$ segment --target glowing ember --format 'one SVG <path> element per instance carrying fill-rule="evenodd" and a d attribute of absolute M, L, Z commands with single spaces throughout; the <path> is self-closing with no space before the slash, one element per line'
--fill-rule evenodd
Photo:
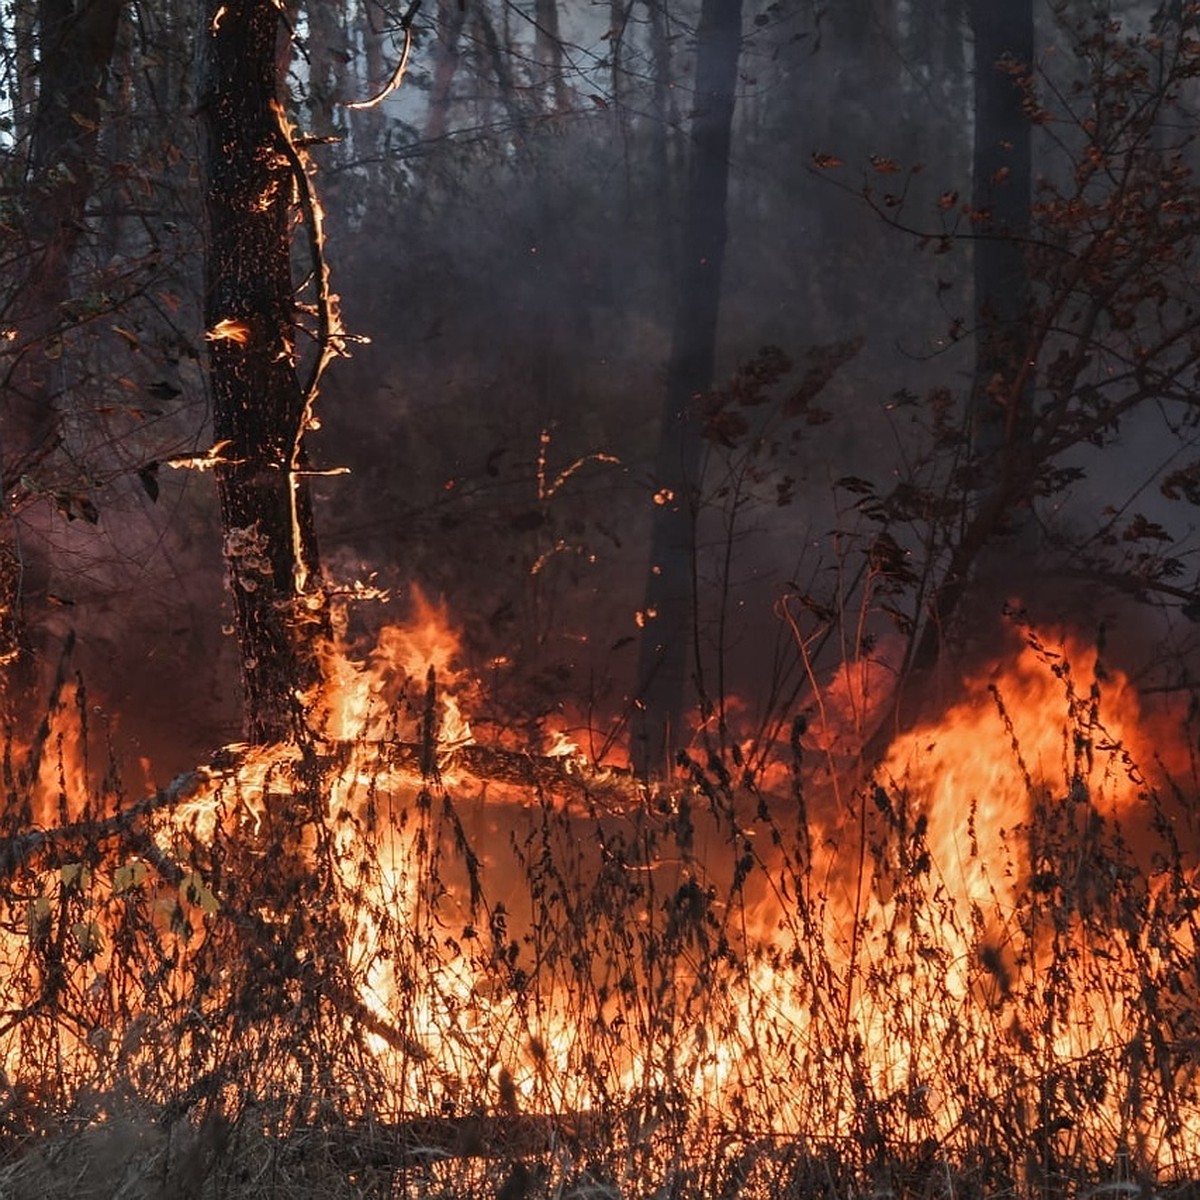
<path fill-rule="evenodd" d="M 231 318 L 225 318 L 218 322 L 204 334 L 208 341 L 228 341 L 240 345 L 247 345 L 253 332 L 246 322 Z"/>

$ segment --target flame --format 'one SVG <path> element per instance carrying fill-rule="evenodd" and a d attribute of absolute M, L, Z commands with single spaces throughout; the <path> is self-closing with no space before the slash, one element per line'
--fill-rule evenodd
<path fill-rule="evenodd" d="M 1126 1157 L 1147 1173 L 1167 1168 L 1200 1142 L 1200 1113 L 1185 1047 L 1195 1038 L 1194 919 L 1200 897 L 1186 854 L 1169 870 L 1155 835 L 1184 837 L 1158 803 L 1151 773 L 1168 771 L 1169 726 L 1144 712 L 1132 684 L 1083 643 L 1032 644 L 964 682 L 960 701 L 897 740 L 868 784 L 844 790 L 829 784 L 759 796 L 696 768 L 692 789 L 640 792 L 627 777 L 590 768 L 582 751 L 604 731 L 565 711 L 544 722 L 541 755 L 490 748 L 508 772 L 476 770 L 470 716 L 485 701 L 445 607 L 414 590 L 407 621 L 383 627 L 370 651 L 352 653 L 343 640 L 324 649 L 325 683 L 308 698 L 312 745 L 264 749 L 232 746 L 177 794 L 146 808 L 137 849 L 43 864 L 28 873 L 23 898 L 0 929 L 0 1008 L 23 1013 L 37 989 L 53 986 L 83 1012 L 102 1013 L 132 945 L 148 963 L 120 1000 L 130 1014 L 169 998 L 189 1070 L 217 1069 L 219 1000 L 234 985 L 228 939 L 265 929 L 299 954 L 293 990 L 321 960 L 303 937 L 330 917 L 343 935 L 348 996 L 321 984 L 323 1038 L 361 1033 L 373 1078 L 387 1082 L 386 1105 L 372 1094 L 372 1110 L 411 1114 L 621 1111 L 631 1146 L 648 1147 L 685 1119 L 703 1136 L 806 1137 L 935 1146 L 947 1161 L 970 1161 L 990 1103 L 1004 1104 L 1006 1135 L 1043 1146 L 1068 1138 L 1098 1164 Z M 81 1080 L 163 1055 L 138 1015 L 136 1038 L 107 1018 L 63 1027 L 56 1051 Z M 61 752 L 37 765 L 38 825 L 62 823 L 65 797 L 87 793 L 86 745 L 71 742 L 69 692 L 48 738 Z M 276 911 L 238 889 L 256 870 L 279 871 L 289 855 L 311 876 L 310 890 Z M 826 717 L 859 721 L 875 685 L 849 669 L 828 698 Z M 29 1070 L 17 1020 L 0 1037 L 0 1065 L 13 1076 Z M 136 826 L 106 816 L 109 839 Z M 829 728 L 811 734 L 813 745 L 830 745 Z"/>
<path fill-rule="evenodd" d="M 1071 1078 L 1089 1061 L 1119 1060 L 1146 1030 L 1113 978 L 1145 978 L 1149 962 L 1186 961 L 1194 951 L 1190 927 L 1175 919 L 1175 944 L 1155 948 L 1151 931 L 1096 926 L 1103 898 L 1129 888 L 1122 901 L 1131 910 L 1164 890 L 1162 869 L 1144 897 L 1130 883 L 1122 851 L 1161 817 L 1139 763 L 1162 766 L 1161 749 L 1126 677 L 1100 663 L 1095 649 L 1068 639 L 1057 651 L 1036 643 L 965 684 L 965 698 L 933 721 L 896 739 L 872 785 L 859 794 L 851 822 L 831 820 L 824 852 L 815 851 L 810 872 L 823 883 L 821 946 L 841 975 L 842 1016 L 864 1054 L 870 1094 L 903 1106 L 913 1135 L 948 1142 L 969 1125 L 976 1100 L 961 1079 L 973 1075 L 981 1096 L 1002 1088 L 1038 1091 L 1038 1079 Z M 1147 1103 L 1135 1112 L 1132 1092 L 1091 1098 L 1087 1131 L 1100 1159 L 1135 1141 L 1150 1159 L 1178 1138 L 1177 1115 Z M 764 966 L 753 983 L 758 1005 L 774 1004 L 797 1031 L 815 1030 L 811 1012 L 793 1001 L 796 980 Z M 760 930 L 791 933 L 811 946 L 812 930 L 797 926 L 795 914 L 767 904 Z M 957 1055 L 958 1095 L 946 1089 L 947 1052 Z M 828 1116 L 848 1136 L 855 1126 L 846 1111 Z M 1200 1135 L 1199 1118 L 1188 1122 L 1183 1145 Z M 849 695 L 863 681 L 847 678 L 838 682 Z M 862 1068 L 842 1064 L 843 1079 Z M 846 826 L 858 822 L 858 846 Z M 853 715 L 864 702 L 843 701 Z M 813 740 L 827 746 L 828 727 Z M 1004 1070 L 996 1065 L 1018 1050 Z M 1077 1120 L 1061 1116 L 1064 1131 Z"/>
<path fill-rule="evenodd" d="M 1005 862 L 1003 847 L 1034 819 L 1039 793 L 1048 788 L 1066 789 L 1065 801 L 1086 800 L 1100 816 L 1119 823 L 1135 817 L 1142 807 L 1144 781 L 1134 772 L 1134 762 L 1154 762 L 1154 753 L 1143 737 L 1137 696 L 1122 673 L 1099 668 L 1096 648 L 1070 643 L 1057 652 L 1026 645 L 1015 660 L 971 681 L 967 700 L 950 708 L 936 724 L 924 726 L 898 740 L 892 747 L 880 774 L 910 796 L 917 796 L 928 821 L 927 842 L 941 870 L 954 881 L 955 893 L 970 903 L 1012 905 L 1016 889 L 1031 868 L 1028 862 Z M 1046 718 L 1062 712 L 1065 701 L 1068 720 Z"/>
<path fill-rule="evenodd" d="M 382 627 L 375 646 L 364 661 L 355 660 L 334 643 L 323 653 L 325 682 L 314 700 L 323 734 L 336 741 L 377 740 L 390 732 L 402 709 L 416 723 L 425 718 L 421 705 L 432 699 L 437 727 L 433 734 L 443 750 L 471 743 L 474 739 L 461 705 L 463 695 L 477 696 L 479 686 L 461 662 L 461 638 L 451 626 L 445 602 L 435 603 L 414 587 L 411 594 L 411 613 L 408 621 Z M 409 730 L 411 736 L 418 736 L 414 725 Z"/>
<path fill-rule="evenodd" d="M 232 318 L 224 318 L 205 332 L 205 339 L 211 341 L 229 341 L 239 345 L 244 345 L 248 344 L 252 335 L 252 330 L 247 322 Z"/>
<path fill-rule="evenodd" d="M 200 455 L 178 456 L 164 460 L 168 466 L 174 469 L 185 469 L 201 471 L 213 470 L 222 465 L 236 465 L 245 460 L 227 458 L 224 453 L 232 443 L 232 439 L 221 439 L 213 444 L 207 451 Z"/>

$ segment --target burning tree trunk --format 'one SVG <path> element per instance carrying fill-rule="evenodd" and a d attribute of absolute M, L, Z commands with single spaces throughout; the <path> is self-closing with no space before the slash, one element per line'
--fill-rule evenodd
<path fill-rule="evenodd" d="M 728 162 L 741 36 L 741 0 L 704 0 L 698 32 L 695 111 L 691 122 L 689 176 L 686 196 L 679 297 L 675 314 L 662 428 L 655 470 L 656 498 L 649 574 L 645 597 L 646 626 L 640 656 L 641 705 L 633 733 L 634 761 L 640 774 L 665 764 L 684 712 L 689 648 L 693 639 L 695 604 L 694 570 L 695 528 L 702 460 L 701 413 L 696 401 L 712 384 L 726 226 Z"/>
<path fill-rule="evenodd" d="M 214 451 L 227 562 L 242 660 L 246 735 L 256 744 L 284 740 L 302 729 L 300 694 L 319 677 L 314 642 L 325 621 L 317 582 L 315 533 L 304 475 L 303 438 L 316 383 L 306 389 L 297 376 L 296 305 L 291 266 L 291 223 L 296 192 L 308 184 L 276 95 L 281 14 L 273 0 L 209 0 L 202 33 L 207 53 L 201 93 L 208 230 L 205 310 L 213 401 Z"/>

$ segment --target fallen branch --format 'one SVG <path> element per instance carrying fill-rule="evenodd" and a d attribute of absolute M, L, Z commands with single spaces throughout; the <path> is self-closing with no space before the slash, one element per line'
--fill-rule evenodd
<path fill-rule="evenodd" d="M 9 877 L 19 869 L 36 865 L 37 856 L 83 843 L 93 844 L 131 833 L 140 821 L 149 814 L 164 809 L 169 809 L 187 800 L 211 782 L 211 775 L 203 770 L 182 774 L 170 784 L 110 817 L 87 819 L 59 826 L 35 829 L 0 840 L 0 879 Z"/>

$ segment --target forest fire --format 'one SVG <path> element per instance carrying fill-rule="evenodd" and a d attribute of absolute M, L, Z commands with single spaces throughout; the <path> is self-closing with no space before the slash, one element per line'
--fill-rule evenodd
<path fill-rule="evenodd" d="M 981 1171 L 1019 1141 L 1043 1172 L 1064 1155 L 1150 1177 L 1196 1165 L 1196 912 L 1200 905 L 1187 836 L 1160 803 L 1139 761 L 1163 772 L 1164 738 L 1147 723 L 1127 682 L 1082 646 L 1029 647 L 965 688 L 962 702 L 896 741 L 874 781 L 842 799 L 799 777 L 791 794 L 765 795 L 703 770 L 674 790 L 648 794 L 623 773 L 594 771 L 584 760 L 515 755 L 473 743 L 469 707 L 482 701 L 442 609 L 418 599 L 411 624 L 386 628 L 365 661 L 329 651 L 326 690 L 308 704 L 316 727 L 310 745 L 225 750 L 212 765 L 148 799 L 108 811 L 95 798 L 77 713 L 65 694 L 39 748 L 31 832 L 11 835 L 4 857 L 3 1069 L 15 1096 L 57 1087 L 97 1096 L 164 1093 L 227 1103 L 238 1063 L 254 1065 L 258 1102 L 332 1090 L 343 1105 L 394 1121 L 538 1117 L 611 1122 L 634 1156 L 713 1136 L 874 1146 L 901 1161 L 916 1151 Z"/>
<path fill-rule="evenodd" d="M 1 35 L 0 706 L 0 1196 L 309 1196 L 477 1200 L 1097 1200 L 1115 1193 L 1188 1200 L 1200 1182 L 1200 842 L 1196 729 L 1200 185 L 1194 172 L 1200 5 L 925 5 L 889 0 L 749 7 L 737 0 L 635 6 L 287 2 L 58 6 L 15 0 Z M 999 583 L 1030 590 L 1057 633 L 991 625 Z M 1114 652 L 1071 631 L 1095 625 L 1130 635 Z M 409 580 L 457 597 L 464 630 Z M 421 87 L 395 95 L 413 58 Z"/>

